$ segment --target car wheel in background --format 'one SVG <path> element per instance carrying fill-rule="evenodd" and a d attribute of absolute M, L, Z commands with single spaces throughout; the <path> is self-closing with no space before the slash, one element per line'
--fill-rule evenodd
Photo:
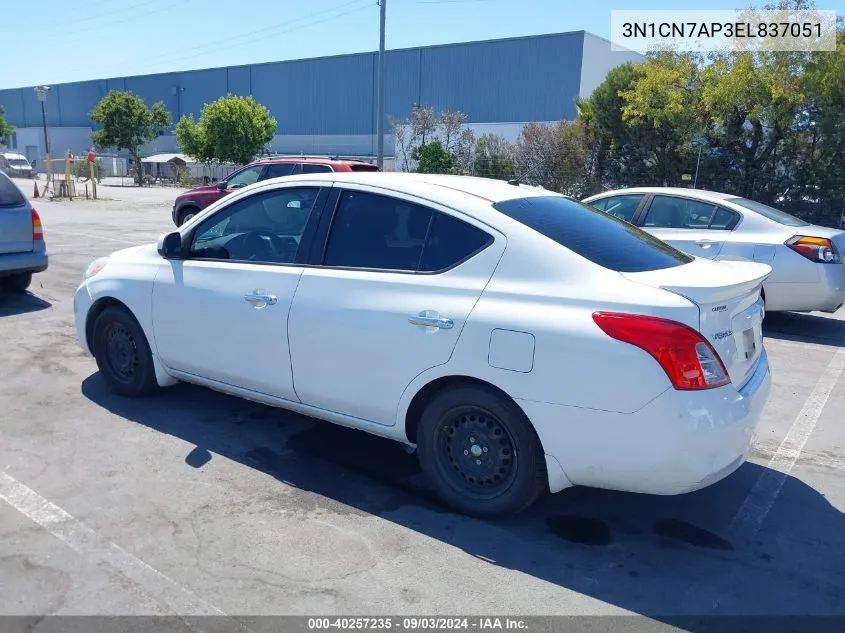
<path fill-rule="evenodd" d="M 32 279 L 32 273 L 21 273 L 0 279 L 0 289 L 7 292 L 20 293 L 24 293 L 30 286 Z"/>
<path fill-rule="evenodd" d="M 102 311 L 95 322 L 93 334 L 93 351 L 99 370 L 110 389 L 120 395 L 134 397 L 147 395 L 158 389 L 151 351 L 143 331 L 132 314 L 123 307 L 109 307 Z"/>
<path fill-rule="evenodd" d="M 189 206 L 180 211 L 179 218 L 179 226 L 184 224 L 198 214 L 200 210 L 197 207 Z"/>
<path fill-rule="evenodd" d="M 548 486 L 544 452 L 529 420 L 514 402 L 494 389 L 485 386 L 463 385 L 450 388 L 435 395 L 423 410 L 418 428 L 417 449 L 422 468 L 433 483 L 441 498 L 458 511 L 472 516 L 487 517 L 515 514 L 529 507 Z"/>

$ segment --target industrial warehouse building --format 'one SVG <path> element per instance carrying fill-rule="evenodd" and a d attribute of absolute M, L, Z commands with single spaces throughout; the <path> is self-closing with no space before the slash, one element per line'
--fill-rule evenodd
<path fill-rule="evenodd" d="M 148 105 L 162 100 L 176 121 L 183 114 L 198 116 L 203 105 L 227 94 L 250 95 L 269 109 L 279 124 L 271 149 L 275 153 L 374 156 L 376 147 L 377 52 L 78 82 L 50 86 L 46 107 L 52 156 L 61 157 L 67 149 L 77 154 L 90 148 L 92 125 L 89 114 L 97 102 L 110 90 L 128 90 L 142 97 Z M 525 123 L 570 120 L 576 116 L 576 98 L 588 96 L 614 66 L 641 58 L 635 53 L 612 51 L 609 41 L 583 31 L 387 51 L 385 63 L 385 117 L 406 118 L 415 103 L 463 111 L 477 134 L 493 132 L 515 141 Z M 31 159 L 44 156 L 41 107 L 33 87 L 0 90 L 0 103 L 5 109 L 7 121 L 17 128 L 10 145 Z M 147 153 L 179 151 L 175 139 L 169 132 L 149 145 Z M 392 155 L 394 145 L 392 136 L 385 137 L 385 154 Z"/>

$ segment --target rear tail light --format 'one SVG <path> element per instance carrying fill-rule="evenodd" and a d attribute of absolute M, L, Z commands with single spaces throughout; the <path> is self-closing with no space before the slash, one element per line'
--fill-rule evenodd
<path fill-rule="evenodd" d="M 701 390 L 723 386 L 731 382 L 726 370 L 717 352 L 699 332 L 681 323 L 656 317 L 630 314 L 597 312 L 592 315 L 595 323 L 610 337 L 641 348 L 655 358 L 666 373 L 675 389 L 682 390 Z"/>
<path fill-rule="evenodd" d="M 787 240 L 786 245 L 796 252 L 813 261 L 820 263 L 838 263 L 840 258 L 838 253 L 829 239 L 806 236 L 796 236 Z"/>
<path fill-rule="evenodd" d="M 42 223 L 40 217 L 37 212 L 33 207 L 31 211 L 32 223 L 32 240 L 35 241 L 42 240 L 44 239 Z"/>

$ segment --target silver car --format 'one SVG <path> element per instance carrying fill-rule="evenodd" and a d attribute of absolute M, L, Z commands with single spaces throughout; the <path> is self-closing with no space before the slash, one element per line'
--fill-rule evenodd
<path fill-rule="evenodd" d="M 48 257 L 40 218 L 25 196 L 9 177 L 0 172 L 0 291 L 11 292 L 24 292 L 29 287 L 33 274 L 46 270 L 48 266 Z"/>
<path fill-rule="evenodd" d="M 757 202 L 733 195 L 693 189 L 652 187 L 609 191 L 586 198 L 583 202 L 635 225 L 692 256 L 723 260 L 749 260 L 769 264 L 773 271 L 762 287 L 767 311 L 819 311 L 833 313 L 845 303 L 845 231 L 810 224 L 782 211 Z"/>

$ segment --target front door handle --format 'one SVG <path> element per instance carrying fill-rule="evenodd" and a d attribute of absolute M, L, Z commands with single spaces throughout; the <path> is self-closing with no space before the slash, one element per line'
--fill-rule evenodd
<path fill-rule="evenodd" d="M 708 240 L 699 240 L 695 242 L 695 244 L 703 248 L 709 248 L 715 244 L 715 242 Z"/>
<path fill-rule="evenodd" d="M 433 327 L 441 329 L 451 329 L 454 324 L 452 320 L 447 318 L 422 316 L 423 315 L 413 315 L 409 317 L 409 322 L 412 324 L 427 327 Z"/>
<path fill-rule="evenodd" d="M 277 297 L 272 295 L 251 293 L 244 295 L 244 300 L 256 306 L 273 305 L 277 303 Z"/>

